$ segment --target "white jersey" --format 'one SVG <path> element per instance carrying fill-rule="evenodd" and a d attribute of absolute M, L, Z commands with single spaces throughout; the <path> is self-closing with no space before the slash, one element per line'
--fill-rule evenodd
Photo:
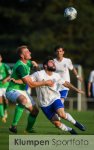
<path fill-rule="evenodd" d="M 63 80 L 61 80 L 61 78 L 59 74 L 54 72 L 53 73 L 53 74 L 49 76 L 45 71 L 46 70 L 40 70 L 42 71 L 38 71 L 32 74 L 31 77 L 33 81 L 41 81 L 45 80 L 44 81 L 48 80 L 52 80 L 54 82 L 54 86 L 53 87 L 45 86 L 41 86 L 36 88 L 37 96 L 37 97 L 39 101 L 39 104 L 42 108 L 42 106 L 44 107 L 48 106 L 53 103 L 56 99 L 60 99 L 60 97 L 59 88 L 66 82 Z"/>
<path fill-rule="evenodd" d="M 92 71 L 91 72 L 89 78 L 89 82 L 90 82 L 94 83 L 94 70 Z"/>
<path fill-rule="evenodd" d="M 73 69 L 73 65 L 71 59 L 65 58 L 63 57 L 62 61 L 59 61 L 55 58 L 54 60 L 56 68 L 56 72 L 59 73 L 60 77 L 61 75 L 62 80 L 70 82 L 70 77 L 69 70 L 72 70 Z M 63 86 L 63 89 L 68 89 L 69 91 L 69 89 Z M 61 90 L 62 90 L 62 89 L 61 88 Z"/>

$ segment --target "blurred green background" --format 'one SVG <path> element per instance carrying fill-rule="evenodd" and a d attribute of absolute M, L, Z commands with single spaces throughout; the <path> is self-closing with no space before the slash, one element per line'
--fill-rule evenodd
<path fill-rule="evenodd" d="M 54 47 L 59 44 L 62 44 L 65 49 L 65 56 L 71 58 L 75 64 L 80 64 L 83 66 L 85 75 L 86 82 L 90 71 L 94 68 L 94 33 L 94 0 L 0 0 L 0 52 L 3 56 L 3 60 L 6 62 L 14 62 L 16 61 L 15 52 L 16 48 L 20 45 L 25 44 L 29 46 L 32 52 L 32 57 L 38 61 L 41 62 L 42 59 L 47 55 L 53 55 L 54 53 Z M 73 6 L 77 9 L 78 15 L 76 19 L 72 21 L 69 21 L 65 19 L 63 15 L 64 13 L 64 9 L 69 6 Z"/>

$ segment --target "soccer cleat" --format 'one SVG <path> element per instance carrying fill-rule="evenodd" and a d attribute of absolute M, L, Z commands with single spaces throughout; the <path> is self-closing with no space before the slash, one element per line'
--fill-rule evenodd
<path fill-rule="evenodd" d="M 83 131 L 87 130 L 85 128 L 85 126 L 84 126 L 80 123 L 76 121 L 76 123 L 74 125 L 82 131 Z"/>
<path fill-rule="evenodd" d="M 70 131 L 69 132 L 73 135 L 77 135 L 77 132 L 73 129 Z"/>
<path fill-rule="evenodd" d="M 24 132 L 25 133 L 36 133 L 34 129 L 33 128 L 30 130 L 26 129 Z"/>
<path fill-rule="evenodd" d="M 9 132 L 10 131 L 13 133 L 17 133 L 17 127 L 15 126 L 10 126 L 9 128 Z"/>

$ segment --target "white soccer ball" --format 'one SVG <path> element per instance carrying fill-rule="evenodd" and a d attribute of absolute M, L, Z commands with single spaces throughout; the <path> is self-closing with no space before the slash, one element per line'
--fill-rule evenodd
<path fill-rule="evenodd" d="M 77 10 L 73 7 L 69 7 L 65 9 L 64 12 L 64 17 L 68 18 L 68 20 L 74 20 L 77 16 Z"/>

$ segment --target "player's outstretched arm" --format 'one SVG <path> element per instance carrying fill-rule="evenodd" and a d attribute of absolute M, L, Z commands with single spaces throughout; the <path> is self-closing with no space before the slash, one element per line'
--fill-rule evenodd
<path fill-rule="evenodd" d="M 10 80 L 10 76 L 6 77 L 2 82 L 3 84 L 9 81 Z"/>
<path fill-rule="evenodd" d="M 23 84 L 23 81 L 20 79 L 17 80 L 13 78 L 10 78 L 10 81 L 12 81 L 17 84 Z"/>
<path fill-rule="evenodd" d="M 72 84 L 66 81 L 65 82 L 63 85 L 66 87 L 68 87 L 68 88 L 73 90 L 79 93 L 84 94 L 86 93 L 84 91 L 79 89 Z"/>
<path fill-rule="evenodd" d="M 21 84 L 25 83 L 29 85 L 29 87 L 33 88 L 41 86 L 53 86 L 54 83 L 50 80 L 45 81 L 41 81 L 37 82 L 38 81 L 32 81 L 32 79 L 28 76 L 26 77 L 21 79 L 15 80 L 17 79 L 11 78 L 10 80 L 18 84 Z"/>
<path fill-rule="evenodd" d="M 31 77 L 29 76 L 24 77 L 26 78 L 22 78 L 23 83 L 28 84 L 29 87 L 31 88 L 35 88 L 41 86 L 53 86 L 53 84 L 54 84 L 52 80 L 48 80 L 44 81 L 45 80 L 41 81 L 33 81 Z"/>

